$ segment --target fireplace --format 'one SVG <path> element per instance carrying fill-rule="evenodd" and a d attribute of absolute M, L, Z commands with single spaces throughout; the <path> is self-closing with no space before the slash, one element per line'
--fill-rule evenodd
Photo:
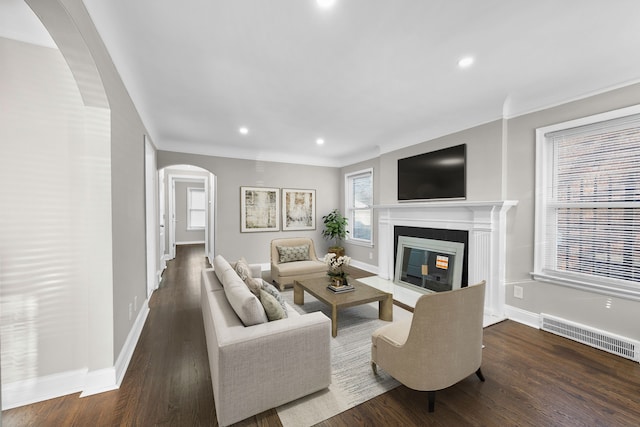
<path fill-rule="evenodd" d="M 396 273 L 395 264 L 397 252 L 397 240 L 396 229 L 405 227 L 413 231 L 417 229 L 428 229 L 437 230 L 441 233 L 458 234 L 459 231 L 466 236 L 463 273 L 461 284 L 474 284 L 486 279 L 487 285 L 485 296 L 485 314 L 498 317 L 504 317 L 504 292 L 506 269 L 505 263 L 506 227 L 506 213 L 511 207 L 516 205 L 517 201 L 495 201 L 483 202 L 461 201 L 401 203 L 374 206 L 378 213 L 378 282 L 392 292 L 396 301 L 413 307 L 416 299 L 426 292 L 411 291 L 406 287 L 394 283 Z M 436 240 L 450 240 L 449 238 L 427 237 Z"/>
<path fill-rule="evenodd" d="M 394 231 L 394 252 L 395 256 L 394 263 L 394 278 L 398 271 L 398 242 L 401 237 L 433 240 L 443 242 L 456 242 L 462 244 L 463 252 L 456 260 L 462 261 L 461 280 L 460 287 L 464 287 L 468 285 L 468 231 L 464 230 L 457 230 L 437 228 L 400 226 L 397 225 L 393 227 Z M 456 246 L 453 244 L 451 250 Z M 415 243 L 419 246 L 421 243 Z"/>
<path fill-rule="evenodd" d="M 431 292 L 441 292 L 461 288 L 465 245 L 458 242 L 411 237 L 400 235 L 397 242 L 394 283 L 403 286 Z"/>

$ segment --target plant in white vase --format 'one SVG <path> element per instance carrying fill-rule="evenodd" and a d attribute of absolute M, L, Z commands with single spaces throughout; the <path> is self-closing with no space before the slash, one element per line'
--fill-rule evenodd
<path fill-rule="evenodd" d="M 338 282 L 338 281 L 342 284 L 347 284 L 346 278 L 348 274 L 344 269 L 349 265 L 351 258 L 344 255 L 338 256 L 334 253 L 330 253 L 325 254 L 324 260 L 325 264 L 327 264 L 329 268 L 327 274 L 327 275 L 331 277 L 333 281 Z"/>

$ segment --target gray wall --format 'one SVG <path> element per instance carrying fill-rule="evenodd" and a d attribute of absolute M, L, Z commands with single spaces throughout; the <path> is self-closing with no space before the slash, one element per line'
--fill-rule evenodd
<path fill-rule="evenodd" d="M 467 200 L 476 201 L 501 200 L 503 188 L 502 179 L 504 168 L 502 158 L 502 136 L 503 120 L 493 122 L 388 153 L 384 154 L 380 157 L 380 204 L 397 203 L 397 163 L 398 159 L 465 143 L 467 144 Z"/>
<path fill-rule="evenodd" d="M 375 204 L 397 203 L 397 159 L 462 143 L 467 143 L 467 199 L 471 201 L 486 201 L 506 199 L 519 201 L 518 205 L 508 212 L 506 259 L 506 299 L 508 304 L 530 318 L 543 313 L 551 314 L 634 339 L 640 340 L 640 302 L 632 301 L 531 280 L 530 274 L 533 270 L 535 171 L 535 129 L 544 126 L 640 103 L 640 83 L 627 87 L 518 117 L 496 121 L 402 149 L 381 155 L 379 159 L 341 168 L 342 181 L 344 174 L 370 165 L 374 166 L 375 188 Z M 365 264 L 370 263 L 369 256 L 370 248 L 354 247 L 350 245 L 348 250 L 355 260 Z M 524 287 L 524 299 L 513 299 L 513 288 L 515 284 Z M 374 248 L 377 243 L 377 237 L 374 230 Z"/>
<path fill-rule="evenodd" d="M 188 196 L 187 194 L 188 188 L 200 188 L 204 189 L 204 183 L 177 181 L 175 187 L 176 228 L 175 235 L 177 244 L 183 243 L 204 242 L 205 236 L 205 230 L 189 230 L 187 218 L 188 216 Z"/>
<path fill-rule="evenodd" d="M 640 83 L 623 88 L 508 120 L 507 141 L 507 198 L 520 200 L 518 206 L 508 212 L 509 226 L 507 241 L 507 285 L 506 293 L 507 303 L 519 309 L 538 314 L 545 313 L 565 318 L 634 339 L 640 340 L 640 302 L 628 300 L 541 282 L 532 281 L 529 274 L 533 270 L 534 252 L 535 149 L 535 129 L 541 127 L 633 105 L 640 103 Z M 524 287 L 524 299 L 513 298 L 513 284 Z"/>
<path fill-rule="evenodd" d="M 113 358 L 117 358 L 134 323 L 138 312 L 129 320 L 128 307 L 137 299 L 139 309 L 142 302 L 146 300 L 146 247 L 144 169 L 144 136 L 147 132 L 129 95 L 81 0 L 60 0 L 68 10 L 90 50 L 101 76 L 111 112 L 111 195 L 113 262 L 113 319 L 114 325 L 113 348 Z"/>
<path fill-rule="evenodd" d="M 34 198 L 39 209 L 53 217 L 46 230 L 36 226 L 25 216 L 11 223 L 13 229 L 40 233 L 41 244 L 31 246 L 31 264 L 37 264 L 48 279 L 42 282 L 26 264 L 19 274 L 34 283 L 23 286 L 17 294 L 26 310 L 36 310 L 28 329 L 36 341 L 12 356 L 26 362 L 24 371 L 10 379 L 4 370 L 3 381 L 14 381 L 89 368 L 90 372 L 113 367 L 134 324 L 138 311 L 146 297 L 146 279 L 144 193 L 144 127 L 128 94 L 81 1 L 77 0 L 26 0 L 38 14 L 60 48 L 60 52 L 32 46 L 19 46 L 14 41 L 4 41 L 0 61 L 7 72 L 1 79 L 6 88 L 21 89 L 33 95 L 24 108 L 18 108 L 19 100 L 7 96 L 8 91 L 2 90 L 2 99 L 8 103 L 0 118 L 0 128 L 12 134 L 10 138 L 2 138 L 4 162 L 26 168 L 28 179 L 21 182 L 13 180 L 10 192 L 28 191 L 36 183 L 45 193 Z M 28 148 L 33 152 L 26 159 L 12 150 L 16 147 Z M 67 199 L 57 198 L 47 188 L 62 188 Z M 128 306 L 138 300 L 137 310 L 129 320 Z M 46 241 L 56 246 L 52 251 L 41 245 Z M 10 244 L 21 240 L 6 239 L 1 240 Z M 63 259 L 73 259 L 72 263 L 59 263 Z M 44 104 L 54 102 L 54 108 Z M 2 352 L 10 351 L 3 345 Z"/>
<path fill-rule="evenodd" d="M 339 190 L 341 186 L 339 169 L 334 168 L 310 166 L 196 155 L 162 151 L 158 151 L 158 168 L 182 164 L 200 166 L 217 176 L 216 207 L 216 229 L 215 246 L 216 254 L 221 254 L 231 261 L 236 260 L 243 256 L 251 263 L 270 263 L 270 242 L 273 238 L 304 236 L 313 238 L 318 255 L 326 252 L 329 243 L 321 237 L 321 217 L 340 204 Z M 240 233 L 240 190 L 241 186 L 316 189 L 316 231 L 287 231 Z"/>
<path fill-rule="evenodd" d="M 378 158 L 341 168 L 340 195 L 341 208 L 344 212 L 344 176 L 352 172 L 372 167 L 374 171 L 374 204 L 390 204 L 397 203 L 397 163 L 398 159 L 465 143 L 467 144 L 467 200 L 477 201 L 488 200 L 500 200 L 504 191 L 503 179 L 505 172 L 502 150 L 504 120 L 498 120 L 477 127 L 383 154 Z M 375 272 L 378 263 L 377 242 L 377 212 L 374 211 L 373 245 L 371 247 L 354 244 L 346 240 L 345 245 L 346 250 L 353 259 L 355 264 Z"/>
<path fill-rule="evenodd" d="M 101 224 L 91 224 L 93 218 L 83 218 L 89 203 L 76 195 L 85 193 L 86 182 L 93 179 L 84 155 L 94 148 L 86 143 L 83 133 L 85 108 L 76 84 L 62 55 L 56 50 L 0 38 L 0 135 L 0 276 L 0 328 L 3 380 L 6 384 L 55 373 L 69 371 L 87 366 L 86 350 L 89 338 L 87 304 L 89 295 L 87 281 L 91 272 L 86 266 L 95 262 L 93 244 L 85 239 Z M 107 190 L 107 208 L 109 183 L 108 175 L 96 189 Z M 101 205 L 106 201 L 99 192 L 94 200 Z M 110 215 L 101 223 L 109 227 Z M 108 144 L 107 156 L 101 160 L 108 162 Z"/>

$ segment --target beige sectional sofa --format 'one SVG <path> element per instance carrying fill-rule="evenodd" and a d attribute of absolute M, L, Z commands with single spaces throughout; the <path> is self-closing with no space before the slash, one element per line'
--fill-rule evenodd
<path fill-rule="evenodd" d="M 201 302 L 217 419 L 220 425 L 225 426 L 328 387 L 331 381 L 330 352 L 330 333 L 331 327 L 329 318 L 320 312 L 301 315 L 287 305 L 287 318 L 246 326 L 231 305 L 225 292 L 236 292 L 231 296 L 236 308 L 240 302 L 250 307 L 242 316 L 249 314 L 257 319 L 255 302 L 247 295 L 237 296 L 242 290 L 239 286 L 240 276 L 231 274 L 229 263 L 218 255 L 214 260 L 214 269 L 203 270 L 201 285 Z M 260 266 L 251 266 L 252 277 L 260 277 Z"/>
<path fill-rule="evenodd" d="M 294 280 L 299 280 L 326 276 L 328 267 L 324 262 L 318 259 L 315 250 L 312 238 L 298 237 L 293 238 L 284 238 L 271 240 L 271 276 L 273 281 L 278 284 L 280 290 L 284 290 L 288 286 L 293 286 Z M 294 248 L 296 247 L 307 247 L 307 257 L 303 256 L 293 261 L 284 262 L 279 248 Z"/>

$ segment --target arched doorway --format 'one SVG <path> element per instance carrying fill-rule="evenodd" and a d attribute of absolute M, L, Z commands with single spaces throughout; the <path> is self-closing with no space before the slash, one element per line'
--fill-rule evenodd
<path fill-rule="evenodd" d="M 188 226 L 189 218 L 180 214 L 187 211 L 187 206 L 178 209 L 177 200 L 188 200 L 188 196 L 177 194 L 178 189 L 183 193 L 186 188 L 187 194 L 201 187 L 203 189 L 204 205 L 202 240 L 205 245 L 205 254 L 211 263 L 215 249 L 215 210 L 216 176 L 209 171 L 197 166 L 183 164 L 164 167 L 158 171 L 159 193 L 159 203 L 160 245 L 164 261 L 175 258 L 175 246 L 181 244 L 196 243 L 200 241 L 196 230 Z"/>
<path fill-rule="evenodd" d="M 57 1 L 26 0 L 58 45 L 59 51 L 46 47 L 5 39 L 3 49 L 2 101 L 10 108 L 0 107 L 2 111 L 11 112 L 2 116 L 2 166 L 4 186 L 0 192 L 10 217 L 2 215 L 5 227 L 0 230 L 0 258 L 3 262 L 0 268 L 3 337 L 3 385 L 10 384 L 12 392 L 3 397 L 3 409 L 80 391 L 87 395 L 118 387 L 114 364 L 114 333 L 111 188 L 111 110 L 94 59 L 64 5 Z M 19 323 L 11 316 L 14 312 L 24 317 Z M 16 329 L 15 324 L 26 324 L 24 330 Z M 25 230 L 22 236 L 11 230 Z"/>

